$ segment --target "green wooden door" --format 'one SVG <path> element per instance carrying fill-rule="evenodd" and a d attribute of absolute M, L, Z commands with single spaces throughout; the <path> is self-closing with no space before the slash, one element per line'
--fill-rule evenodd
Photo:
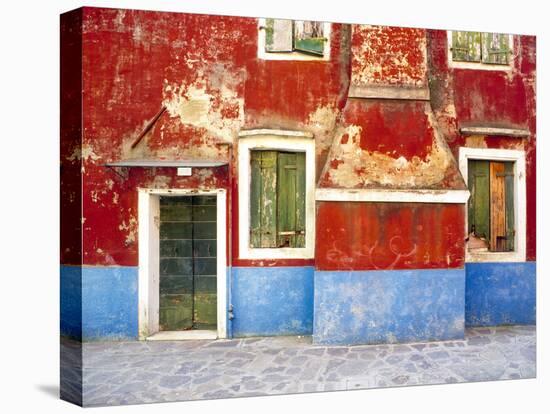
<path fill-rule="evenodd" d="M 217 317 L 216 276 L 217 272 L 216 263 L 216 196 L 185 196 L 183 197 L 161 197 L 160 201 L 159 286 L 160 299 L 159 308 L 159 325 L 161 331 L 197 329 L 216 329 Z"/>

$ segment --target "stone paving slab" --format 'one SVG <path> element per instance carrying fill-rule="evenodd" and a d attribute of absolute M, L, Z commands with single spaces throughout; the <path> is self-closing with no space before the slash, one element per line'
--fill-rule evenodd
<path fill-rule="evenodd" d="M 409 344 L 345 346 L 312 346 L 311 337 L 268 337 L 210 341 L 87 343 L 83 344 L 83 405 L 88 406 L 115 405 L 220 398 L 387 387 L 397 386 L 511 379 L 534 378 L 536 374 L 536 329 L 533 325 L 468 329 L 465 340 Z"/>

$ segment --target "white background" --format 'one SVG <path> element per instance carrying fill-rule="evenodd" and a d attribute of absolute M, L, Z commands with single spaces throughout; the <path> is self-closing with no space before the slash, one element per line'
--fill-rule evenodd
<path fill-rule="evenodd" d="M 0 342 L 0 403 L 3 413 L 22 412 L 54 413 L 75 412 L 79 409 L 57 399 L 59 302 L 58 260 L 59 196 L 58 184 L 59 110 L 59 14 L 84 4 L 68 1 L 4 1 L 0 10 L 0 123 L 0 169 L 2 185 L 0 209 L 0 296 L 2 336 Z M 449 29 L 480 29 L 490 31 L 536 34 L 538 47 L 538 353 L 538 378 L 534 380 L 397 388 L 391 389 L 161 404 L 97 409 L 112 412 L 234 412 L 347 412 L 496 413 L 531 413 L 548 412 L 550 388 L 548 358 L 547 300 L 548 296 L 548 218 L 548 155 L 548 60 L 549 12 L 542 2 L 519 0 L 515 2 L 495 1 L 383 1 L 374 3 L 358 0 L 337 0 L 333 2 L 284 0 L 270 2 L 237 0 L 155 1 L 89 1 L 85 5 L 236 15 L 278 17 Z"/>

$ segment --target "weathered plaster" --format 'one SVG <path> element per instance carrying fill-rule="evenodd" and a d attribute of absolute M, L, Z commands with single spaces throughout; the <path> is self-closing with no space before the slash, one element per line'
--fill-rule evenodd
<path fill-rule="evenodd" d="M 419 29 L 364 25 L 353 25 L 352 44 L 352 84 L 359 85 L 378 84 L 393 85 L 426 86 L 426 41 L 424 29 Z"/>
<path fill-rule="evenodd" d="M 427 103 L 416 104 L 412 107 L 399 104 L 394 108 L 392 102 L 376 108 L 378 104 L 354 103 L 355 107 L 350 106 L 348 118 L 360 119 L 360 114 L 371 113 L 377 109 L 383 114 L 378 122 L 385 123 L 385 127 L 374 126 L 367 120 L 363 125 L 349 124 L 342 125 L 337 131 L 319 183 L 322 187 L 361 188 L 369 187 L 410 188 L 465 188 L 459 175 L 455 160 L 444 139 L 438 132 L 433 115 Z M 401 118 L 393 117 L 390 112 L 401 110 Z M 385 134 L 380 137 L 374 134 Z"/>

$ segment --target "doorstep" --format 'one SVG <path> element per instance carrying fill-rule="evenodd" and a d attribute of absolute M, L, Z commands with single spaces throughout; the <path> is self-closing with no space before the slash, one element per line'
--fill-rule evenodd
<path fill-rule="evenodd" d="M 217 331 L 211 330 L 190 330 L 186 331 L 160 331 L 146 338 L 147 341 L 165 341 L 188 340 L 210 340 L 217 339 Z"/>

